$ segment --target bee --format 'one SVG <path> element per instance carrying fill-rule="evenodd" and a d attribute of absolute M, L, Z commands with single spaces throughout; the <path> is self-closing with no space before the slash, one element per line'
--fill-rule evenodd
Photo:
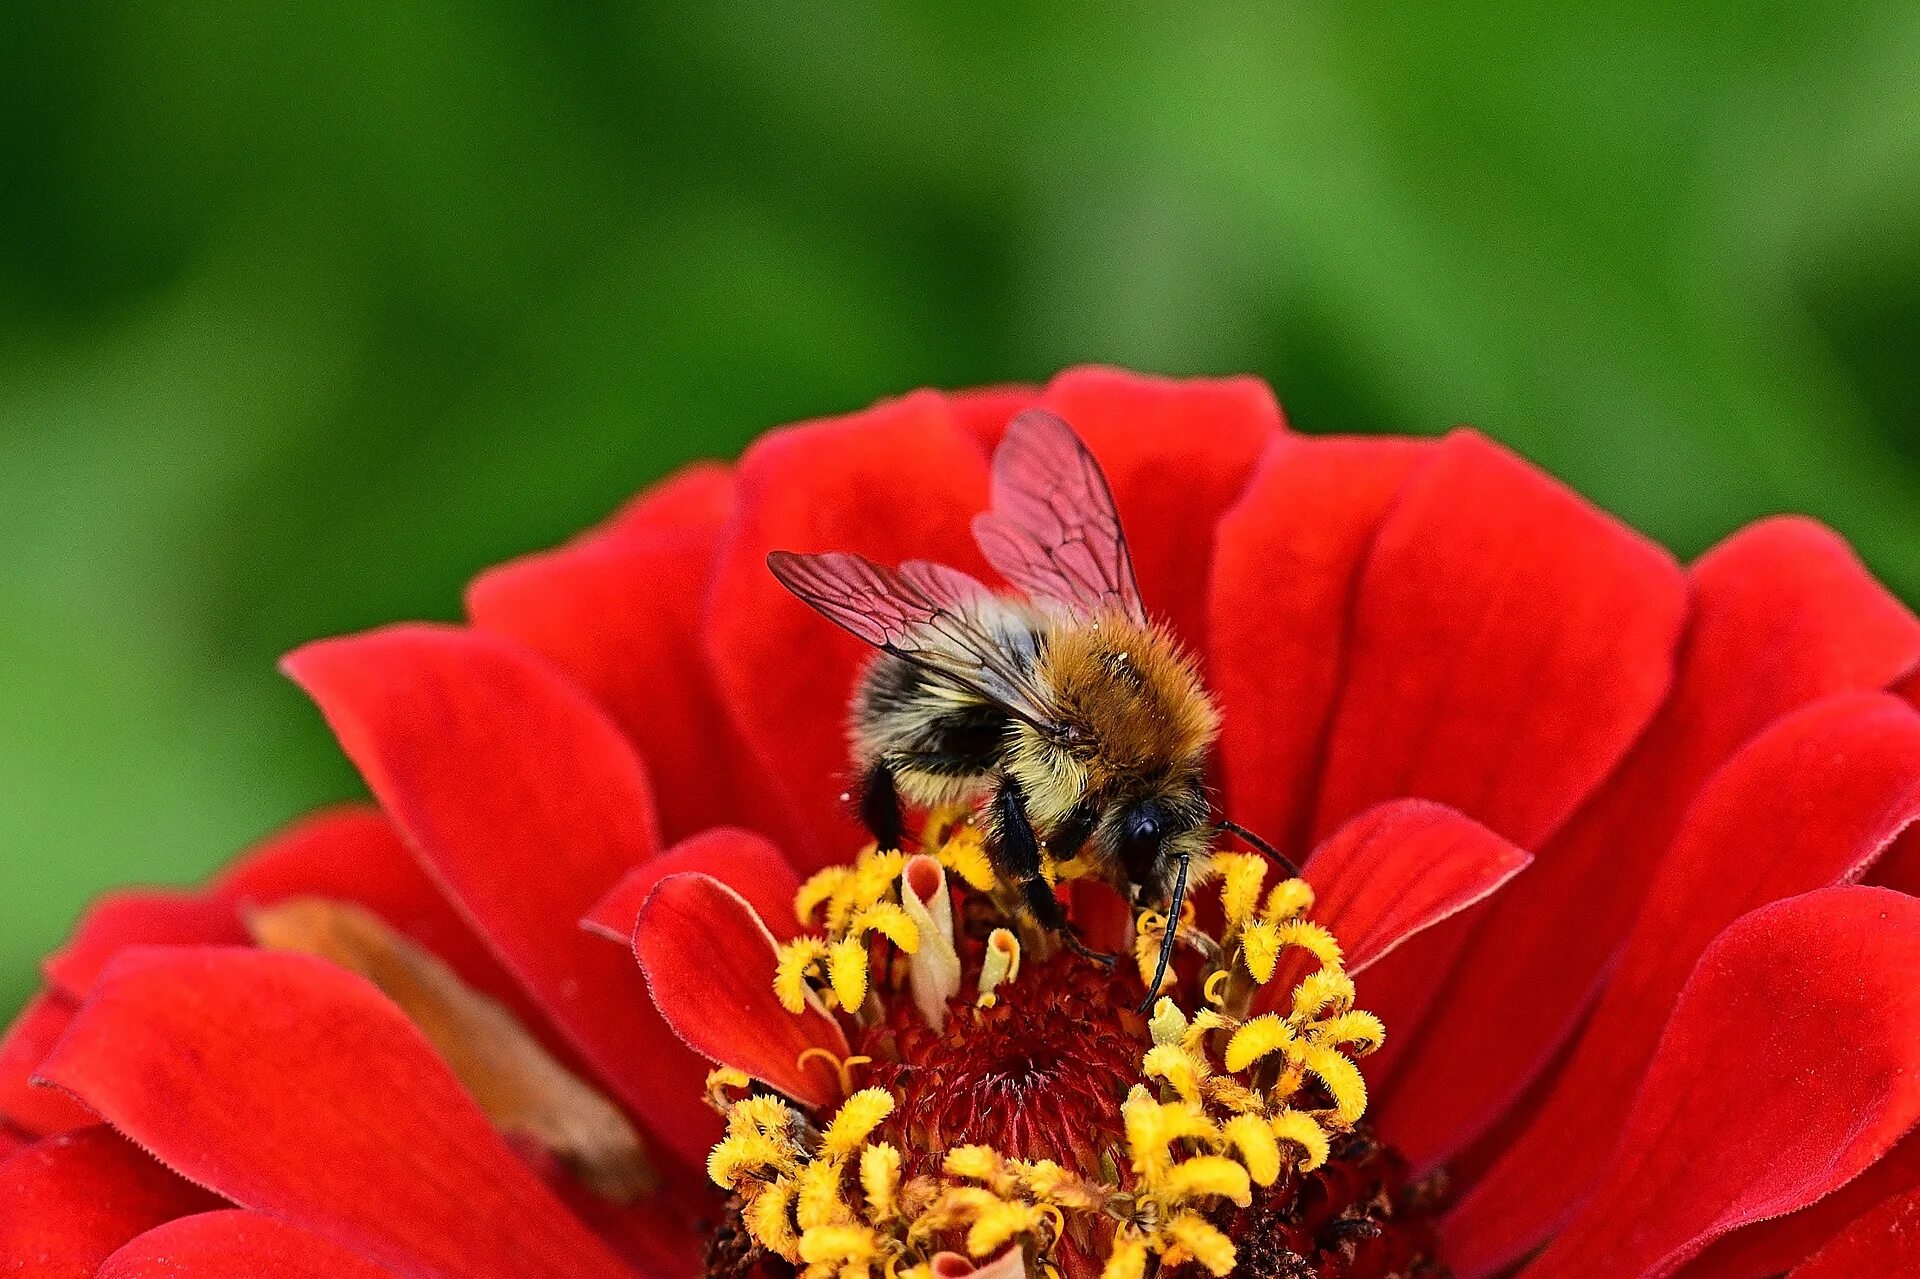
<path fill-rule="evenodd" d="M 859 814 L 880 848 L 898 848 L 904 835 L 903 806 L 972 805 L 979 814 L 993 865 L 1034 921 L 1083 955 L 1111 965 L 1114 957 L 1091 951 L 1075 936 L 1043 871 L 1043 851 L 1057 862 L 1079 859 L 1134 904 L 1161 907 L 1177 922 L 1189 883 L 1204 880 L 1219 833 L 1237 834 L 1293 872 L 1291 864 L 1263 841 L 1211 809 L 1205 769 L 1221 718 L 1191 659 L 1167 630 L 1149 620 L 1105 474 L 1072 428 L 1054 414 L 1032 409 L 1013 419 L 993 457 L 990 508 L 974 519 L 971 531 L 986 559 L 1020 594 L 1000 594 L 953 567 L 916 560 L 889 569 L 852 554 L 771 552 L 768 568 L 799 599 L 878 650 L 861 675 L 850 709 L 851 754 L 862 779 Z M 1150 1007 L 1165 975 L 1179 930 L 1169 922 L 1143 1010 Z"/>

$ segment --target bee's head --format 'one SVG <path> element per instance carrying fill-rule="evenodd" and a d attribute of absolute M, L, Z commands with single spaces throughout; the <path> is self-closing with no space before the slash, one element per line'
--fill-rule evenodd
<path fill-rule="evenodd" d="M 1148 900 L 1164 904 L 1170 896 L 1178 863 L 1182 856 L 1203 860 L 1209 844 L 1208 807 L 1197 783 L 1162 787 L 1124 802 L 1115 809 L 1109 828 L 1113 846 L 1129 882 L 1139 885 Z"/>

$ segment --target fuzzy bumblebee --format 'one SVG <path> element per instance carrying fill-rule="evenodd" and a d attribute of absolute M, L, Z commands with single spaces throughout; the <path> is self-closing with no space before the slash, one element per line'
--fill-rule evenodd
<path fill-rule="evenodd" d="M 1096 461 L 1068 424 L 1036 409 L 1013 420 L 994 456 L 991 507 L 972 527 L 985 558 L 1024 595 L 999 595 L 959 569 L 917 560 L 889 569 L 852 554 L 772 552 L 768 567 L 799 598 L 879 651 L 862 676 L 851 708 L 853 760 L 863 776 L 860 815 L 882 849 L 901 845 L 904 806 L 976 805 L 996 870 L 1017 892 L 1034 920 L 1081 950 L 1043 869 L 1046 859 L 1076 861 L 1136 903 L 1178 918 L 1188 885 L 1205 879 L 1218 832 L 1248 833 L 1213 814 L 1206 792 L 1206 763 L 1220 719 L 1190 657 L 1145 612 L 1111 491 Z M 1158 989 L 1178 930 L 1168 929 L 1148 998 Z"/>

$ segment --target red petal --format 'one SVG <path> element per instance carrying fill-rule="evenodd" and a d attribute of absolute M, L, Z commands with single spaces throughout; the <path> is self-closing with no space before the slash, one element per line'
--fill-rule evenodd
<path fill-rule="evenodd" d="M 1529 1279 L 1661 1279 L 1700 1252 L 1712 1240 L 1740 1225 L 1793 1211 L 1842 1185 L 1883 1155 L 1920 1116 L 1920 982 L 1920 901 L 1878 888 L 1836 887 L 1777 903 L 1744 916 L 1710 945 L 1680 997 L 1624 1130 L 1621 1147 L 1580 1215 L 1524 1275 Z"/>
<path fill-rule="evenodd" d="M 301 955 L 229 949 L 166 948 L 130 950 L 114 962 L 41 1072 L 86 1100 L 122 1131 L 190 1179 L 404 1274 L 521 1278 L 629 1275 L 514 1156 L 419 1032 L 374 987 L 331 964 Z"/>
<path fill-rule="evenodd" d="M 1815 1203 L 1785 1216 L 1741 1228 L 1723 1237 L 1683 1270 L 1684 1279 L 1761 1279 L 1782 1274 L 1808 1258 L 1860 1216 L 1884 1200 L 1920 1184 L 1920 1130 L 1914 1130 L 1860 1176 Z"/>
<path fill-rule="evenodd" d="M 552 1048 L 559 1041 L 546 1015 L 452 905 L 378 810 L 364 805 L 344 805 L 303 818 L 242 855 L 210 884 L 209 894 L 241 908 L 272 905 L 292 897 L 316 897 L 361 904 L 452 967 L 466 983 L 509 1006 L 519 1020 Z"/>
<path fill-rule="evenodd" d="M 631 749 L 608 720 L 577 690 L 531 653 L 497 637 L 449 628 L 406 626 L 308 646 L 286 658 L 286 669 L 318 702 L 347 753 L 408 842 L 585 1058 L 627 1106 L 664 1144 L 697 1167 L 717 1135 L 717 1118 L 700 1103 L 705 1069 L 658 1020 L 627 957 L 581 930 L 579 921 L 628 869 L 652 856 L 656 843 L 646 777 Z"/>
<path fill-rule="evenodd" d="M 1218 525 L 1210 589 L 1209 680 L 1222 711 L 1223 735 L 1220 749 L 1232 816 L 1271 839 L 1297 860 L 1304 857 L 1322 750 L 1345 659 L 1353 589 L 1380 522 L 1416 462 L 1430 454 L 1430 446 L 1419 440 L 1280 437 L 1271 444 L 1245 491 Z"/>
<path fill-rule="evenodd" d="M 1685 594 L 1680 573 L 1668 555 L 1517 458 L 1469 431 L 1449 436 L 1404 486 L 1378 533 L 1355 592 L 1344 682 L 1328 737 L 1315 826 L 1322 835 L 1363 808 L 1394 797 L 1417 796 L 1448 804 L 1522 847 L 1532 847 L 1585 797 L 1629 747 L 1667 689 Z M 1388 1083 L 1483 911 L 1471 911 L 1422 938 L 1371 984 L 1368 997 L 1394 1018 L 1390 1051 L 1369 1064 L 1373 1077 Z"/>
<path fill-rule="evenodd" d="M 1532 846 L 1564 819 L 1626 751 L 1669 687 L 1685 599 L 1681 573 L 1665 553 L 1513 455 L 1468 431 L 1449 436 L 1405 487 L 1380 529 L 1356 592 L 1345 685 L 1329 739 L 1316 823 L 1321 838 L 1360 810 L 1385 800 L 1413 795 L 1449 804 L 1522 846 Z"/>
<path fill-rule="evenodd" d="M 803 1066 L 801 1056 L 816 1047 L 843 1059 L 850 1051 L 838 1024 L 815 1008 L 798 1017 L 785 1011 L 774 994 L 776 962 L 773 939 L 745 899 L 717 879 L 701 874 L 680 874 L 661 881 L 641 909 L 633 936 L 634 952 L 660 1010 L 686 1043 L 713 1061 L 739 1069 L 807 1104 L 824 1107 L 841 1095 L 835 1073 L 816 1057 Z"/>
<path fill-rule="evenodd" d="M 180 1218 L 146 1232 L 112 1254 L 97 1271 L 97 1279 L 375 1279 L 395 1279 L 396 1272 L 364 1260 L 311 1233 L 272 1218 L 241 1210 L 224 1210 Z"/>
<path fill-rule="evenodd" d="M 128 1240 L 171 1218 L 216 1206 L 216 1199 L 169 1172 L 112 1131 L 98 1125 L 44 1139 L 17 1152 L 0 1165 L 0 1271 L 43 1279 L 91 1279 L 98 1264 Z"/>
<path fill-rule="evenodd" d="M 72 1020 L 76 1005 L 62 995 L 44 990 L 29 1000 L 0 1041 L 0 1120 L 31 1136 L 45 1136 L 98 1124 L 98 1117 L 62 1093 L 29 1082 L 40 1063 Z"/>
<path fill-rule="evenodd" d="M 1040 388 L 1031 385 L 1009 384 L 949 393 L 947 397 L 955 417 L 962 429 L 974 435 L 989 452 L 999 441 L 1012 417 L 1035 403 L 1041 394 Z"/>
<path fill-rule="evenodd" d="M 1474 1067 L 1444 1101 L 1466 1129 L 1484 1123 L 1516 1098 L 1577 1022 L 1608 960 L 1623 939 L 1643 890 L 1700 784 L 1741 745 L 1779 716 L 1834 693 L 1883 687 L 1920 657 L 1920 624 L 1872 578 L 1833 533 L 1802 519 L 1776 519 L 1752 526 L 1707 555 L 1692 569 L 1693 613 L 1673 695 L 1631 757 L 1572 821 L 1543 848 L 1528 875 L 1490 905 L 1451 978 L 1443 1010 L 1408 1057 L 1402 1074 L 1409 1082 L 1469 1059 Z"/>
<path fill-rule="evenodd" d="M 1413 936 L 1487 897 L 1529 864 L 1531 857 L 1476 822 L 1444 806 L 1418 799 L 1380 805 L 1352 820 L 1317 850 L 1302 872 L 1315 891 L 1314 919 L 1336 935 L 1345 953 L 1347 972 L 1358 976 Z M 1399 988 L 1390 976 L 1384 984 L 1371 977 L 1362 986 L 1365 1006 L 1393 1024 L 1393 1012 L 1379 1005 L 1382 991 Z M 1277 1008 L 1294 982 L 1276 979 L 1262 988 L 1254 1012 Z M 1378 972 L 1389 974 L 1391 963 Z"/>
<path fill-rule="evenodd" d="M 803 871 L 843 860 L 866 839 L 839 798 L 851 783 L 843 724 L 857 673 L 874 651 L 831 625 L 784 591 L 764 563 L 769 550 L 856 552 L 886 564 L 919 557 L 980 573 L 985 565 L 972 541 L 968 522 L 986 503 L 986 460 L 976 442 L 957 427 L 947 401 L 933 392 L 921 392 L 853 415 L 773 431 L 750 448 L 738 468 L 740 501 L 719 553 L 709 599 L 708 651 L 723 695 L 732 706 L 749 746 L 790 795 L 810 842 L 788 848 Z"/>
<path fill-rule="evenodd" d="M 668 876 L 686 873 L 707 874 L 742 895 L 761 922 L 778 941 L 788 940 L 800 930 L 792 908 L 800 882 L 782 854 L 769 842 L 749 831 L 718 827 L 687 839 L 632 871 L 586 916 L 586 923 L 623 946 L 630 944 L 639 912 L 656 886 Z"/>
<path fill-rule="evenodd" d="M 1920 1186 L 1888 1199 L 1858 1219 L 1809 1261 L 1792 1272 L 1791 1279 L 1859 1279 L 1863 1276 L 1920 1275 Z"/>
<path fill-rule="evenodd" d="M 1696 960 L 1721 929 L 1756 906 L 1857 876 L 1901 829 L 1920 816 L 1920 719 L 1903 702 L 1883 694 L 1845 694 L 1786 717 L 1742 750 L 1707 783 L 1657 872 L 1639 919 L 1580 1044 L 1530 1128 L 1452 1213 L 1450 1263 L 1463 1275 L 1488 1272 L 1530 1250 L 1567 1218 L 1610 1154 L 1667 1017 Z M 1429 1073 L 1398 1091 L 1382 1114 L 1381 1125 L 1418 1167 L 1449 1155 L 1459 1142 L 1458 1115 L 1432 1112 L 1474 1064 L 1465 1061 L 1452 1074 Z"/>
<path fill-rule="evenodd" d="M 486 572 L 469 587 L 466 606 L 476 625 L 511 637 L 551 659 L 588 690 L 633 742 L 649 768 L 667 839 L 679 839 L 715 824 L 747 822 L 776 835 L 788 835 L 792 821 L 764 773 L 755 767 L 715 686 L 701 637 L 701 613 L 709 570 L 730 499 L 723 505 L 701 489 L 702 503 L 678 500 L 675 489 L 642 498 L 611 532 L 596 530 L 555 551 L 525 557 Z"/>
<path fill-rule="evenodd" d="M 1109 483 L 1127 537 L 1143 599 L 1151 616 L 1165 620 L 1194 653 L 1204 656 L 1208 582 L 1217 522 L 1239 497 L 1264 450 L 1285 428 L 1270 389 L 1256 378 L 1174 380 L 1088 366 L 1063 373 L 1050 384 L 1040 402 L 1070 423 L 1099 461 Z"/>
<path fill-rule="evenodd" d="M 43 960 L 42 969 L 50 985 L 76 1003 L 85 999 L 99 973 L 120 950 L 129 946 L 153 944 L 226 945 L 246 943 L 248 937 L 232 904 L 193 893 L 157 889 L 120 891 L 104 896 L 89 907 L 66 944 Z"/>

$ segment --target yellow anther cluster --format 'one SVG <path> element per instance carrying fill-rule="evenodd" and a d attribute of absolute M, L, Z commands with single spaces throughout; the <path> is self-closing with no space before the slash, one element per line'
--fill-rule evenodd
<path fill-rule="evenodd" d="M 709 1078 L 709 1099 L 727 1117 L 727 1133 L 708 1159 L 711 1179 L 735 1195 L 746 1229 L 759 1244 L 803 1269 L 803 1279 L 932 1279 L 935 1255 L 958 1248 L 981 1260 L 1019 1245 L 1037 1273 L 1048 1273 L 1060 1241 L 1106 1254 L 1103 1279 L 1136 1279 L 1190 1262 L 1214 1276 L 1228 1276 L 1236 1264 L 1236 1246 L 1217 1224 L 1222 1207 L 1249 1207 L 1261 1189 L 1326 1163 L 1335 1140 L 1361 1120 L 1368 1094 L 1355 1059 L 1379 1048 L 1385 1032 L 1378 1018 L 1354 1008 L 1355 992 L 1336 939 L 1306 917 L 1313 890 L 1298 878 L 1268 886 L 1264 859 L 1228 853 L 1218 858 L 1225 928 L 1218 943 L 1181 918 L 1181 941 L 1204 955 L 1203 1006 L 1189 1015 L 1167 997 L 1155 1004 L 1137 1083 L 1119 1107 L 1123 1130 L 1108 1148 L 1074 1155 L 1090 1172 L 1047 1159 L 1019 1160 L 982 1144 L 908 1153 L 879 1138 L 900 1103 L 886 1089 L 852 1089 L 849 1064 L 841 1066 L 847 1098 L 830 1117 L 810 1116 L 781 1098 L 747 1094 L 746 1076 L 722 1069 Z M 870 1012 L 868 957 L 876 933 L 925 968 L 947 946 L 945 999 L 958 979 L 945 909 L 923 885 L 903 907 L 904 855 L 868 849 L 853 865 L 825 870 L 808 881 L 795 902 L 800 920 L 823 930 L 781 947 L 776 983 L 783 1004 L 798 1013 L 812 1000 Z M 948 821 L 927 841 L 944 869 L 978 888 L 993 882 L 973 827 Z M 1020 981 L 1019 939 L 1002 928 L 989 938 L 978 979 L 982 1007 Z M 1142 965 L 1156 954 L 1168 920 L 1147 914 L 1136 923 Z M 1304 970 L 1283 1001 L 1260 998 L 1263 987 Z"/>
<path fill-rule="evenodd" d="M 798 1015 L 805 1007 L 810 995 L 830 995 L 840 1008 L 859 1010 L 869 987 L 869 935 L 879 934 L 910 956 L 920 949 L 919 927 L 899 899 L 901 875 L 909 860 L 905 852 L 868 847 L 850 866 L 827 867 L 808 878 L 795 896 L 795 913 L 800 924 L 821 927 L 822 934 L 802 936 L 779 947 L 775 989 L 785 1008 Z M 989 891 L 997 881 L 979 829 L 958 820 L 963 814 L 957 810 L 930 818 L 923 843 L 933 859 L 977 891 Z"/>
<path fill-rule="evenodd" d="M 859 1010 L 866 997 L 869 980 L 869 934 L 879 934 L 911 955 L 920 947 L 919 929 L 897 900 L 898 881 L 907 856 L 896 850 L 880 851 L 869 848 L 850 866 L 829 867 L 815 874 L 800 888 L 795 901 L 796 914 L 802 924 L 813 924 L 824 906 L 824 935 L 804 935 L 779 947 L 774 989 L 788 1011 L 799 1014 L 818 986 L 830 994 L 842 1009 Z"/>
<path fill-rule="evenodd" d="M 1105 1203 L 1108 1193 L 1049 1161 L 1013 1161 L 984 1146 L 962 1146 L 946 1153 L 940 1175 L 904 1179 L 901 1151 L 873 1136 L 896 1107 L 892 1095 L 871 1087 L 851 1094 L 823 1130 L 815 1130 L 798 1111 L 778 1098 L 760 1096 L 724 1103 L 728 1133 L 709 1156 L 708 1171 L 714 1182 L 738 1195 L 745 1227 L 760 1245 L 803 1268 L 804 1279 L 870 1279 L 877 1270 L 896 1279 L 932 1279 L 931 1261 L 944 1236 L 959 1235 L 969 1254 L 984 1258 L 1020 1238 L 1043 1250 L 1059 1237 L 1067 1211 L 1091 1211 Z"/>

